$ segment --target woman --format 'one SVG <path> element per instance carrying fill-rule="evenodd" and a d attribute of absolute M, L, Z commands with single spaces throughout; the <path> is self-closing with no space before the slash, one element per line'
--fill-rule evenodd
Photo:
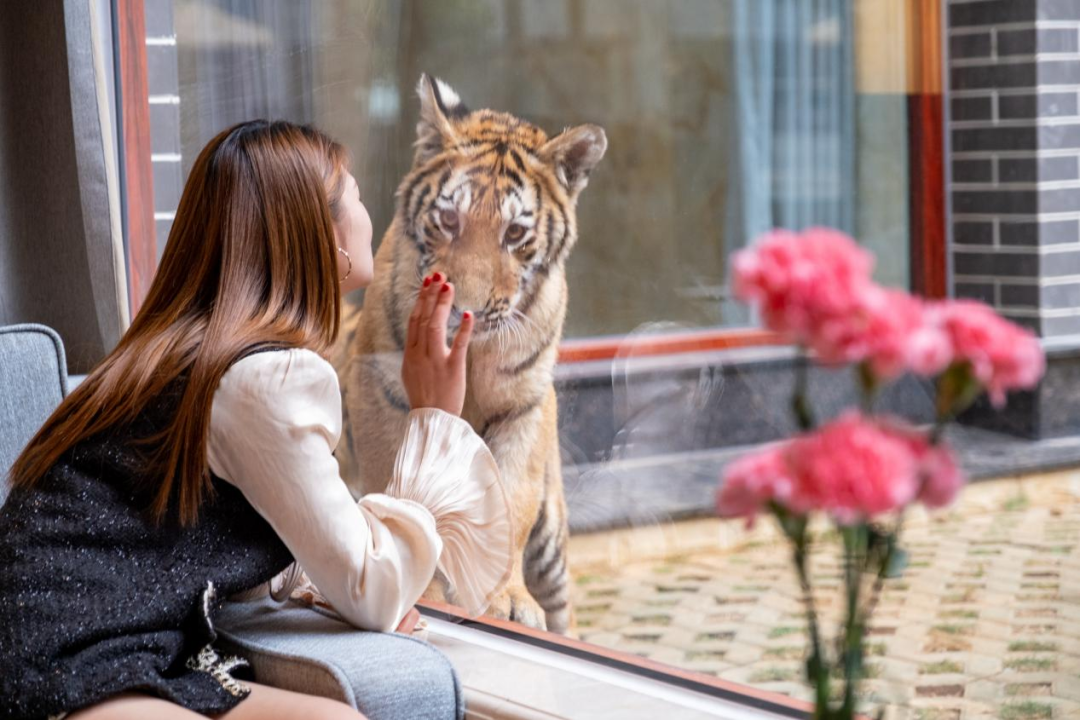
<path fill-rule="evenodd" d="M 93 720 L 108 718 L 356 718 L 360 715 L 343 704 L 237 680 L 231 673 L 244 661 L 217 654 L 212 616 L 222 597 L 256 594 L 295 561 L 342 616 L 362 629 L 411 631 L 417 617 L 412 607 L 447 554 L 465 553 L 468 577 L 449 577 L 478 606 L 505 581 L 511 563 L 507 506 L 495 463 L 485 445 L 460 418 L 465 388 L 465 356 L 474 321 L 468 314 L 449 349 L 445 330 L 455 291 L 441 276 L 426 279 L 410 320 L 402 373 L 413 410 L 393 483 L 394 494 L 351 499 L 332 454 L 342 428 L 337 375 L 324 357 L 337 336 L 341 295 L 372 281 L 371 224 L 341 146 L 312 128 L 254 120 L 215 136 L 195 161 L 178 208 L 170 238 L 144 306 L 120 342 L 53 414 L 27 446 L 11 470 L 12 493 L 0 513 L 0 717 Z"/>

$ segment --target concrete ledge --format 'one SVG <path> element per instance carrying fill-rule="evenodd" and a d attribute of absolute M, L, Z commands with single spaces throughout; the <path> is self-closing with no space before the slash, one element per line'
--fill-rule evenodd
<path fill-rule="evenodd" d="M 718 479 L 726 463 L 759 445 L 788 437 L 794 430 L 788 407 L 794 380 L 794 351 L 789 348 L 758 348 L 741 350 L 595 362 L 559 367 L 557 374 L 564 479 L 573 533 L 657 524 L 712 515 Z M 971 409 L 947 434 L 971 479 L 986 479 L 1064 468 L 1080 464 L 1080 347 L 1057 344 L 1048 347 L 1048 377 L 1037 391 L 1012 394 L 1007 412 L 1000 413 L 984 402 Z M 858 400 L 851 371 L 811 368 L 809 382 L 813 405 L 820 418 L 829 418 Z M 877 408 L 923 424 L 933 420 L 932 389 L 921 379 L 905 377 L 882 393 Z"/>

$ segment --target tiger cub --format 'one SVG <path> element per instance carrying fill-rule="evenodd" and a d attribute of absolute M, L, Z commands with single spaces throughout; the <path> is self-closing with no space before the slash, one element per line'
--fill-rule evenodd
<path fill-rule="evenodd" d="M 488 610 L 491 615 L 558 632 L 567 632 L 572 623 L 567 560 L 568 523 L 562 483 L 553 372 L 567 306 L 565 262 L 576 241 L 576 204 L 591 171 L 607 151 L 606 134 L 598 125 L 581 125 L 549 138 L 542 129 L 506 113 L 487 110 L 469 111 L 448 84 L 423 74 L 418 85 L 420 110 L 414 164 L 396 192 L 396 213 L 376 255 L 375 281 L 366 291 L 363 311 L 340 361 L 347 435 L 339 447 L 343 473 L 355 494 L 382 491 L 389 479 L 410 408 L 399 375 L 408 318 L 423 277 L 441 271 L 457 288 L 450 328 L 455 331 L 465 310 L 474 313 L 476 325 L 468 357 L 468 387 L 463 416 L 492 449 L 511 497 L 515 526 L 516 561 L 509 584 Z M 438 579 L 428 590 L 429 598 L 454 602 Z"/>

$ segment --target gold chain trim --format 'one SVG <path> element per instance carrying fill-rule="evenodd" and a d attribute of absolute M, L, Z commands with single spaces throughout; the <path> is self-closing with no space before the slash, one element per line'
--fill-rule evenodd
<path fill-rule="evenodd" d="M 220 657 L 212 646 L 208 645 L 199 651 L 198 655 L 187 659 L 186 665 L 189 669 L 208 673 L 221 684 L 224 689 L 235 697 L 246 697 L 250 692 L 250 687 L 244 683 L 234 678 L 229 674 L 237 667 L 247 666 L 248 662 L 242 658 L 234 656 Z"/>

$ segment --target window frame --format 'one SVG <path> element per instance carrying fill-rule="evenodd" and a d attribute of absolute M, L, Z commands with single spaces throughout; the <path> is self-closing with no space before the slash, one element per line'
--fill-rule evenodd
<path fill-rule="evenodd" d="M 147 294 L 157 266 L 152 167 L 145 15 L 145 0 L 112 0 L 118 130 L 121 136 L 117 142 L 119 175 L 121 191 L 121 221 L 127 268 L 130 317 L 134 318 Z"/>
<path fill-rule="evenodd" d="M 946 43 L 943 0 L 913 0 L 903 6 L 907 14 L 906 37 L 909 85 L 907 91 L 909 142 L 909 212 L 911 276 L 911 292 L 933 299 L 941 299 L 949 296 L 949 274 L 947 247 L 949 241 L 945 159 L 946 145 L 945 131 L 944 82 Z"/>

